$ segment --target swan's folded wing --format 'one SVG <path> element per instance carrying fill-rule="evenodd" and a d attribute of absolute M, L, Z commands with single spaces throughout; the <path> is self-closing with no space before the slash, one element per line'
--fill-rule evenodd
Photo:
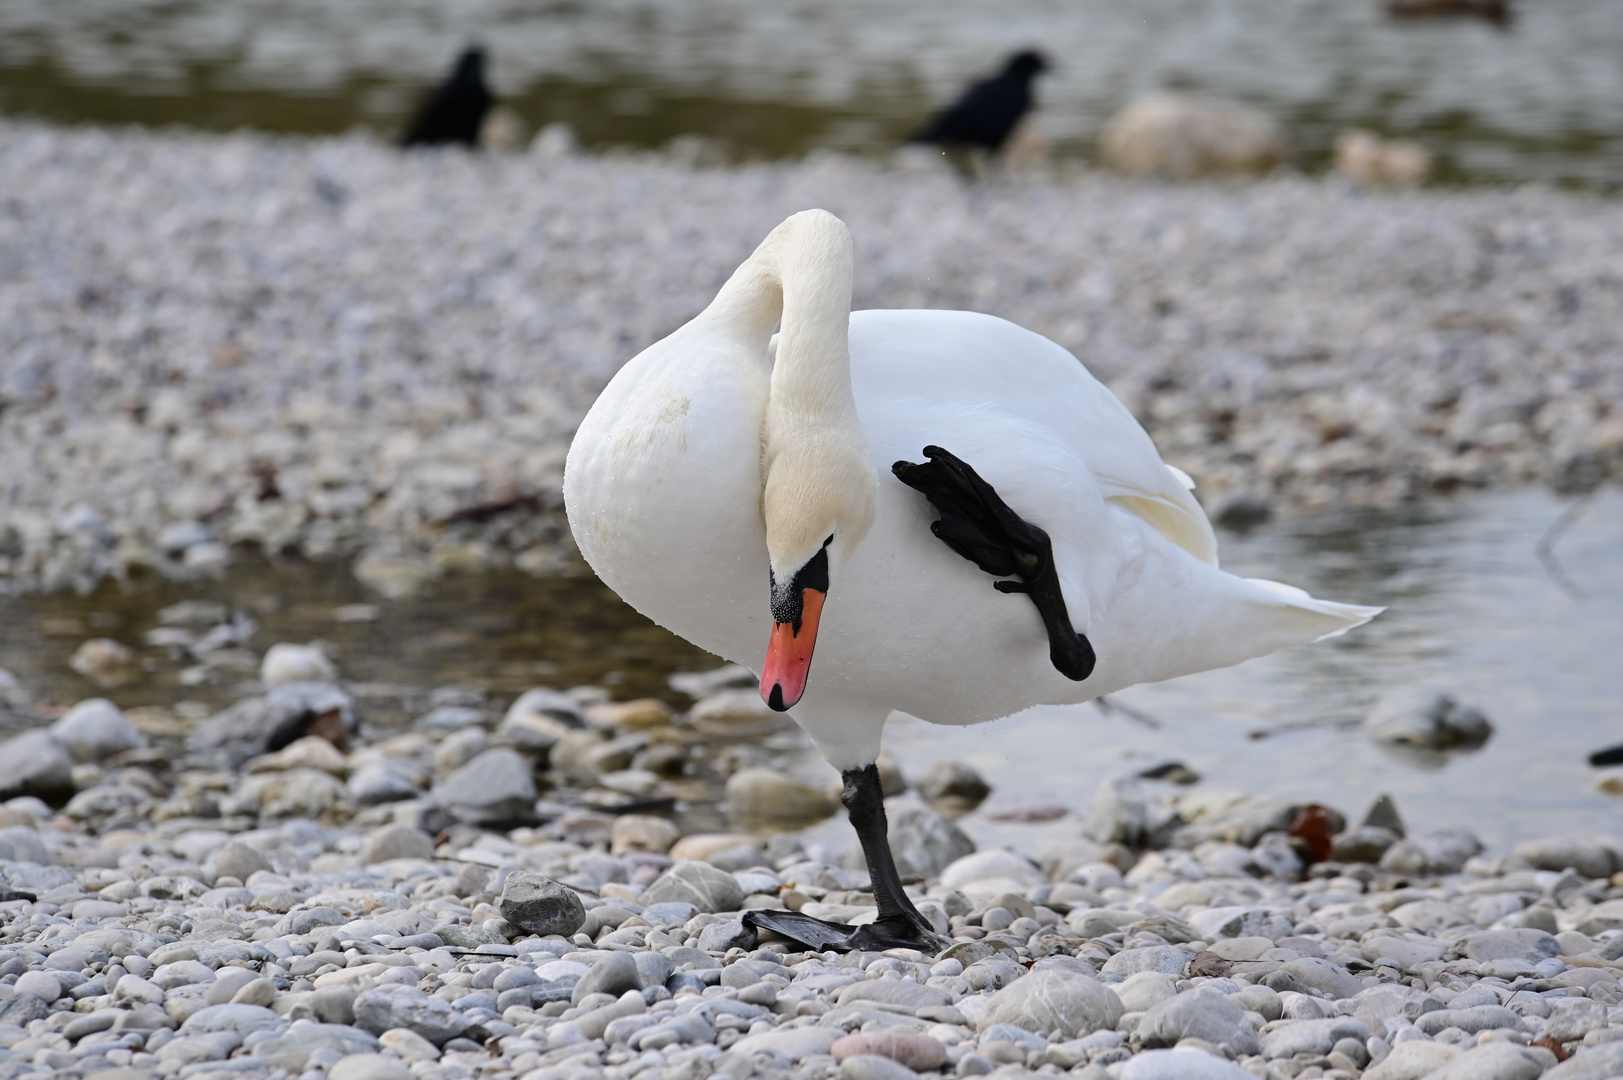
<path fill-rule="evenodd" d="M 1147 522 L 1169 541 L 1209 565 L 1218 566 L 1216 537 L 1202 509 L 1189 492 L 1183 489 L 1155 491 L 1120 482 L 1108 477 L 1100 477 L 1101 485 L 1108 500 Z"/>
<path fill-rule="evenodd" d="M 1206 514 L 1191 492 L 1195 483 L 1186 473 L 1164 462 L 1149 436 L 1124 403 L 1083 369 L 1078 380 L 1081 403 L 1072 433 L 1085 436 L 1076 447 L 1088 463 L 1108 500 L 1147 522 L 1167 540 L 1208 565 L 1217 566 L 1217 540 Z"/>
<path fill-rule="evenodd" d="M 1297 587 L 1267 579 L 1245 578 L 1245 583 L 1265 590 L 1277 601 L 1272 605 L 1291 611 L 1314 636 L 1310 639 L 1315 641 L 1338 636 L 1369 621 L 1386 609 L 1382 607 L 1356 605 L 1319 599 Z"/>

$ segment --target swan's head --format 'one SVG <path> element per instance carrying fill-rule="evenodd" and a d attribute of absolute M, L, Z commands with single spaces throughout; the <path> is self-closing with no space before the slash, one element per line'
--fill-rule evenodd
<path fill-rule="evenodd" d="M 764 701 L 781 712 L 797 704 L 805 690 L 825 599 L 854 551 L 874 521 L 877 479 L 860 432 L 837 429 L 819 432 L 813 438 L 780 442 L 769 464 L 764 491 L 764 509 L 769 559 L 773 626 L 759 685 Z"/>

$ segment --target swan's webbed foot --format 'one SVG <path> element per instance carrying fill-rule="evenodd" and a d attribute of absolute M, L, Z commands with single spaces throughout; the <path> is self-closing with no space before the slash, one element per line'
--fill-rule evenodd
<path fill-rule="evenodd" d="M 1043 529 L 1021 518 L 971 466 L 939 446 L 924 447 L 927 463 L 896 462 L 891 470 L 902 483 L 921 492 L 942 516 L 930 528 L 949 548 L 994 577 L 1019 579 L 993 582 L 999 592 L 1027 594 L 1038 610 L 1049 636 L 1051 661 L 1058 672 L 1078 682 L 1092 674 L 1096 658 L 1090 643 L 1072 627 L 1054 564 L 1051 539 Z"/>
<path fill-rule="evenodd" d="M 906 894 L 890 851 L 881 780 L 876 765 L 843 770 L 842 800 L 863 849 L 872 884 L 878 918 L 864 927 L 828 922 L 795 912 L 759 911 L 745 913 L 745 924 L 769 930 L 818 949 L 881 951 L 902 946 L 934 954 L 950 946 L 952 942 L 939 936 Z"/>
<path fill-rule="evenodd" d="M 930 955 L 938 954 L 954 944 L 952 940 L 936 933 L 923 917 L 914 912 L 898 915 L 856 928 L 850 940 L 850 948 L 871 951 L 881 951 L 892 948 L 911 948 Z"/>
<path fill-rule="evenodd" d="M 818 919 L 797 912 L 756 910 L 745 913 L 743 922 L 756 929 L 765 929 L 817 951 L 829 950 L 840 952 L 856 950 L 879 951 L 901 947 L 910 948 L 933 955 L 950 946 L 952 942 L 937 935 L 921 916 L 903 914 L 862 926 L 855 926 Z"/>

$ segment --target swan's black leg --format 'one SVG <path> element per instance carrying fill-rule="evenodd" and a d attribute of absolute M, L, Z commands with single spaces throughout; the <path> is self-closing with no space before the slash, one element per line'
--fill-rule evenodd
<path fill-rule="evenodd" d="M 992 584 L 1001 592 L 1026 594 L 1037 608 L 1049 637 L 1051 662 L 1058 672 L 1078 682 L 1092 674 L 1096 658 L 1091 644 L 1072 627 L 1054 563 L 1051 540 L 1045 531 L 1020 517 L 971 466 L 938 446 L 924 447 L 927 463 L 896 462 L 891 469 L 902 483 L 921 492 L 942 516 L 930 526 L 933 534 L 989 575 L 1001 578 L 1018 577 L 1019 581 L 999 580 Z"/>
<path fill-rule="evenodd" d="M 880 950 L 903 946 L 934 952 L 951 944 L 939 937 L 906 895 L 888 843 L 888 825 L 883 803 L 882 783 L 876 765 L 843 771 L 842 801 L 862 846 L 869 870 L 878 912 L 874 923 L 858 928 L 851 941 L 853 948 Z"/>
<path fill-rule="evenodd" d="M 881 783 L 876 765 L 845 771 L 842 799 L 866 856 L 878 911 L 875 923 L 859 927 L 829 922 L 789 911 L 753 911 L 745 914 L 746 923 L 759 929 L 767 929 L 816 949 L 880 951 L 905 946 L 933 954 L 952 944 L 938 935 L 906 896 L 889 847 Z"/>

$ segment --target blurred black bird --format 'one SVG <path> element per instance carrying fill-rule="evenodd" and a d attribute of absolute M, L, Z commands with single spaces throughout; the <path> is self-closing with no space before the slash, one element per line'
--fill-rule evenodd
<path fill-rule="evenodd" d="M 1619 745 L 1597 751 L 1591 754 L 1587 760 L 1592 767 L 1603 767 L 1623 764 L 1623 745 Z"/>
<path fill-rule="evenodd" d="M 481 47 L 470 47 L 461 54 L 448 78 L 428 95 L 400 139 L 402 147 L 455 144 L 471 147 L 477 146 L 481 124 L 495 101 L 484 80 L 485 53 Z"/>
<path fill-rule="evenodd" d="M 1508 26 L 1514 16 L 1510 0 L 1387 0 L 1386 9 L 1391 17 L 1400 19 L 1461 18 L 1476 18 L 1504 27 Z"/>
<path fill-rule="evenodd" d="M 1011 57 L 1001 72 L 970 87 L 959 100 L 935 116 L 927 126 L 912 137 L 911 142 L 983 148 L 994 153 L 1004 145 L 1019 122 L 1033 105 L 1032 84 L 1036 76 L 1049 67 L 1045 57 L 1033 50 L 1024 50 Z"/>

